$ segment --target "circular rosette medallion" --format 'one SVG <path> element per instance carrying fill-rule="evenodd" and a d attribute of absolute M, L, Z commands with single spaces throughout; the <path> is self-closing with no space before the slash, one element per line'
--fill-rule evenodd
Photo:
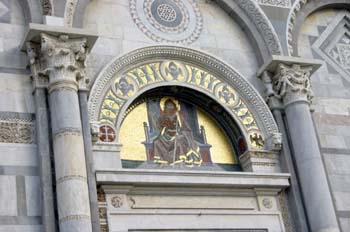
<path fill-rule="evenodd" d="M 233 106 L 234 105 L 236 105 L 238 101 L 239 100 L 235 91 L 233 88 L 224 83 L 219 83 L 221 84 L 217 84 L 214 91 L 215 91 L 215 96 L 219 99 L 221 103 Z"/>
<path fill-rule="evenodd" d="M 152 39 L 158 42 L 177 42 L 187 44 L 191 43 L 198 38 L 202 27 L 202 18 L 197 4 L 192 0 L 130 0 L 130 10 L 132 18 L 142 32 Z"/>
<path fill-rule="evenodd" d="M 160 71 L 164 79 L 168 81 L 185 82 L 187 81 L 188 77 L 188 71 L 185 66 L 181 63 L 176 61 L 164 61 L 166 62 L 162 62 L 160 66 Z"/>
<path fill-rule="evenodd" d="M 127 99 L 135 94 L 136 91 L 137 93 L 138 87 L 136 80 L 135 79 L 127 75 L 123 75 L 115 79 L 113 86 L 112 84 L 112 89 L 114 93 L 115 94 L 119 97 L 123 99 Z"/>

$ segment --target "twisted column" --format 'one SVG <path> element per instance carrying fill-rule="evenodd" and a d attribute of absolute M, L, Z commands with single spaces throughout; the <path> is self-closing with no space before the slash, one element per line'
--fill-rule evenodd
<path fill-rule="evenodd" d="M 82 231 L 87 232 L 92 231 L 90 212 L 89 197 L 86 166 L 84 151 L 84 145 L 78 95 L 78 82 L 84 77 L 84 63 L 86 56 L 86 39 L 71 39 L 66 35 L 61 35 L 57 37 L 41 33 L 41 51 L 43 67 L 42 66 L 43 73 L 49 77 L 48 88 L 49 98 L 49 102 L 51 113 L 51 122 L 53 137 L 53 145 L 55 165 L 56 179 L 57 202 L 60 231 L 65 232 Z"/>
<path fill-rule="evenodd" d="M 267 92 L 276 99 L 280 99 L 285 112 L 288 128 L 287 127 L 291 140 L 291 144 L 302 193 L 305 205 L 307 216 L 312 232 L 339 232 L 339 227 L 337 221 L 329 187 L 320 152 L 315 130 L 310 111 L 310 105 L 312 97 L 310 78 L 312 72 L 314 68 L 312 64 L 293 62 L 295 63 L 287 63 L 279 62 L 276 67 L 271 81 L 271 85 Z"/>

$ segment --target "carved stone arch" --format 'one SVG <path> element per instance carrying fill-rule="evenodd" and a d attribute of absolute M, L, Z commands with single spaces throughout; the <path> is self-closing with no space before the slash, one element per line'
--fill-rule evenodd
<path fill-rule="evenodd" d="M 321 9 L 330 8 L 346 9 L 350 9 L 350 4 L 348 0 L 321 0 L 317 1 L 313 0 L 298 0 L 294 2 L 294 3 L 290 12 L 287 23 L 287 28 L 286 35 L 287 33 L 288 54 L 294 56 L 298 56 L 298 36 L 300 32 L 302 25 L 308 16 L 314 12 Z"/>
<path fill-rule="evenodd" d="M 217 59 L 201 52 L 186 48 L 171 46 L 153 46 L 135 50 L 121 57 L 115 58 L 100 74 L 96 80 L 91 90 L 89 100 L 89 115 L 91 121 L 97 121 L 110 124 L 119 127 L 123 113 L 136 97 L 150 89 L 161 86 L 172 85 L 179 85 L 187 87 L 203 93 L 209 96 L 226 109 L 235 120 L 242 130 L 245 137 L 246 141 L 250 141 L 248 146 L 250 150 L 273 150 L 270 140 L 274 135 L 278 133 L 278 128 L 269 109 L 259 94 L 241 74 L 228 65 Z M 180 81 L 171 80 L 167 78 L 161 73 L 163 62 L 171 62 L 169 61 L 179 62 L 189 73 L 187 77 Z M 127 72 L 133 85 L 133 93 L 127 97 L 119 97 L 113 92 L 112 87 Z M 196 69 L 200 72 L 206 72 L 210 78 L 212 83 L 216 83 L 214 88 L 209 87 L 209 81 L 203 87 L 196 81 L 190 78 L 192 68 Z M 227 103 L 219 96 L 218 92 L 223 86 L 227 86 L 230 93 L 234 96 L 234 100 Z M 140 80 L 137 74 L 128 74 L 133 71 L 140 72 L 145 65 L 149 65 L 148 69 L 150 73 L 148 78 L 145 72 Z M 263 146 L 258 146 L 252 137 L 259 137 L 263 139 Z M 107 99 L 114 101 L 113 108 L 104 104 Z M 105 115 L 106 110 L 110 111 L 107 118 Z M 153 71 L 152 65 L 156 67 Z"/>
<path fill-rule="evenodd" d="M 271 55 L 282 55 L 282 50 L 280 42 L 278 36 L 271 23 L 265 14 L 256 1 L 252 0 L 215 0 L 216 3 L 244 28 L 253 45 L 259 53 L 258 60 L 260 63 L 264 63 Z"/>

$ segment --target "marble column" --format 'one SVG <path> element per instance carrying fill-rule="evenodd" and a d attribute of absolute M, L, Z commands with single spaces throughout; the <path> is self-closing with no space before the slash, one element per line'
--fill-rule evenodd
<path fill-rule="evenodd" d="M 36 134 L 39 165 L 39 171 L 41 186 L 41 191 L 42 207 L 41 214 L 43 226 L 43 231 L 56 232 L 56 224 L 54 208 L 53 181 L 52 179 L 53 175 L 51 163 L 51 155 L 49 125 L 49 119 L 47 101 L 47 78 L 42 76 L 39 72 L 40 70 L 39 51 L 39 45 L 29 42 L 26 45 L 29 62 L 32 74 L 33 92 L 35 104 L 36 128 Z"/>
<path fill-rule="evenodd" d="M 84 140 L 85 152 L 86 163 L 88 179 L 89 194 L 91 211 L 91 216 L 92 226 L 93 232 L 99 232 L 100 230 L 99 208 L 98 207 L 97 192 L 94 163 L 93 159 L 92 140 L 90 123 L 88 111 L 88 89 L 80 89 L 79 94 L 80 107 L 82 124 Z"/>
<path fill-rule="evenodd" d="M 43 73 L 49 77 L 48 89 L 49 95 L 49 104 L 51 112 L 51 123 L 53 138 L 53 144 L 56 178 L 57 203 L 60 232 L 74 232 L 78 231 L 91 232 L 92 230 L 90 211 L 88 186 L 83 136 L 82 130 L 78 94 L 78 81 L 84 77 L 84 63 L 86 56 L 86 39 L 72 39 L 66 35 L 52 36 L 41 32 L 41 54 L 43 61 Z"/>
<path fill-rule="evenodd" d="M 280 62 L 276 67 L 275 74 L 272 78 L 273 88 L 276 97 L 281 99 L 285 112 L 291 144 L 302 193 L 306 209 L 306 213 L 310 226 L 312 232 L 339 232 L 339 228 L 336 217 L 333 203 L 320 151 L 310 110 L 310 103 L 312 96 L 310 81 L 310 76 L 314 68 L 312 64 L 298 63 L 290 63 L 288 64 Z"/>
<path fill-rule="evenodd" d="M 297 232 L 309 232 L 309 227 L 304 210 L 304 204 L 303 199 L 301 195 L 301 191 L 300 186 L 296 172 L 290 148 L 289 141 L 283 115 L 283 106 L 280 100 L 279 96 L 276 96 L 274 91 L 270 72 L 266 71 L 262 74 L 261 78 L 266 88 L 265 94 L 267 103 L 272 112 L 281 133 L 282 139 L 282 146 L 280 158 L 280 163 L 282 172 L 290 173 L 290 179 L 291 185 L 286 191 L 288 201 L 289 213 L 293 222 L 293 226 Z"/>

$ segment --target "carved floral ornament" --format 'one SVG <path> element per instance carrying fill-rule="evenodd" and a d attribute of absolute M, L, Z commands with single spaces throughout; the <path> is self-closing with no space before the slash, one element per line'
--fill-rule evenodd
<path fill-rule="evenodd" d="M 115 127 L 116 141 L 118 141 L 118 132 L 124 115 L 128 108 L 135 99 L 143 93 L 150 89 L 161 86 L 179 85 L 190 88 L 203 93 L 220 103 L 230 114 L 235 119 L 249 144 L 250 149 L 265 150 L 271 149 L 270 143 L 266 141 L 271 139 L 274 134 L 278 133 L 277 127 L 269 110 L 262 99 L 250 85 L 247 81 L 227 65 L 207 55 L 192 50 L 176 47 L 167 46 L 165 47 L 150 47 L 137 50 L 125 56 L 115 60 L 106 68 L 102 72 L 92 88 L 89 103 L 89 112 L 91 121 L 97 122 L 101 125 L 107 125 Z M 113 133 L 105 127 L 105 137 L 109 139 L 114 137 Z M 201 64 L 201 68 L 200 66 L 193 64 Z"/>

